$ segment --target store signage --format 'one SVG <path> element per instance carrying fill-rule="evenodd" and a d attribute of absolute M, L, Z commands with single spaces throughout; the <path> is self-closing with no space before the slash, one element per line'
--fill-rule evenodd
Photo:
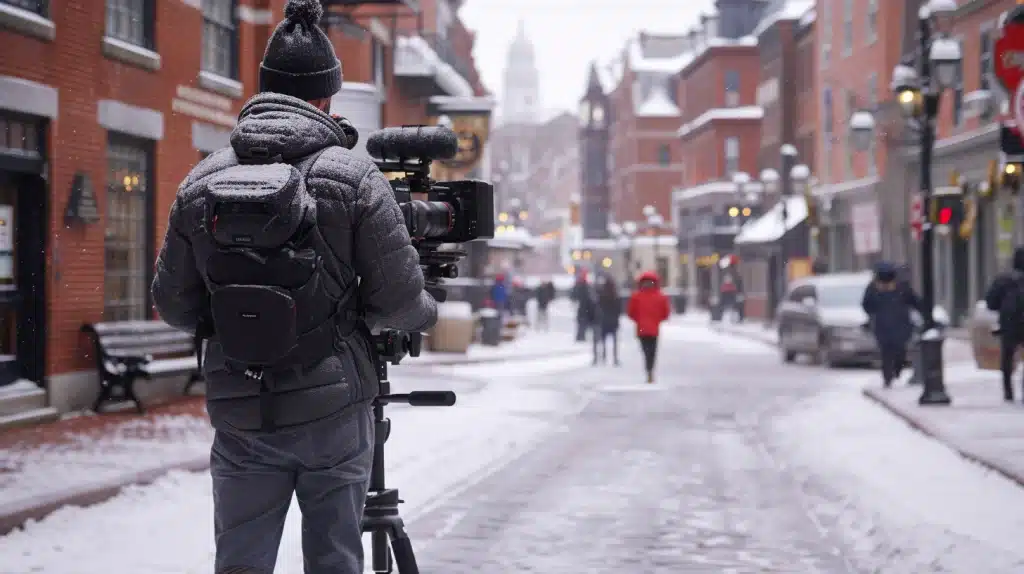
<path fill-rule="evenodd" d="M 65 223 L 69 225 L 73 223 L 79 223 L 90 224 L 99 221 L 100 217 L 98 206 L 91 180 L 88 175 L 82 172 L 77 172 L 74 177 L 65 214 Z"/>
<path fill-rule="evenodd" d="M 452 180 L 465 178 L 479 166 L 485 146 L 487 142 L 490 129 L 489 113 L 469 112 L 470 113 L 447 112 L 445 123 L 450 122 L 450 127 L 458 137 L 458 151 L 455 157 L 448 160 L 442 160 L 438 162 L 435 178 L 441 180 Z M 441 123 L 440 116 L 434 123 Z"/>
<path fill-rule="evenodd" d="M 1006 17 L 999 36 L 994 43 L 993 72 L 1007 93 L 1012 96 L 1012 113 L 1018 129 L 1024 128 L 1024 36 L 1024 6 L 1018 5 L 1007 12 Z"/>
<path fill-rule="evenodd" d="M 232 128 L 236 122 L 236 115 L 233 110 L 233 103 L 230 99 L 188 86 L 180 85 L 176 87 L 175 96 L 172 100 L 172 112 L 184 114 L 204 121 Z"/>
<path fill-rule="evenodd" d="M 910 207 L 910 226 L 914 240 L 918 242 L 921 238 L 923 230 L 924 218 L 923 195 L 917 191 L 911 194 Z"/>

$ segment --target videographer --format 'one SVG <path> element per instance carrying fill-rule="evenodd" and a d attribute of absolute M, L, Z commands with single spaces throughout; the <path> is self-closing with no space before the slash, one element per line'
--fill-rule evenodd
<path fill-rule="evenodd" d="M 370 328 L 390 328 L 413 332 L 429 329 L 437 320 L 436 301 L 427 293 L 418 258 L 389 183 L 373 163 L 349 151 L 358 136 L 346 121 L 329 116 L 331 97 L 341 89 L 343 71 L 329 39 L 318 26 L 323 10 L 317 0 L 288 0 L 285 17 L 270 37 L 259 74 L 260 92 L 244 105 L 231 138 L 231 147 L 216 152 L 196 166 L 182 184 L 172 208 L 151 291 L 162 320 L 207 340 L 200 364 L 207 384 L 207 409 L 216 432 L 211 455 L 216 546 L 215 572 L 273 572 L 284 523 L 294 493 L 303 514 L 302 542 L 306 574 L 355 574 L 363 572 L 362 519 L 375 440 L 370 401 L 379 393 Z"/>

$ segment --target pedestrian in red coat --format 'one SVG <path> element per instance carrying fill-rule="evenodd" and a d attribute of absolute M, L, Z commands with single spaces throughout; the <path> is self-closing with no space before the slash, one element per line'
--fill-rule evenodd
<path fill-rule="evenodd" d="M 671 313 L 669 298 L 660 290 L 660 280 L 657 274 L 651 270 L 640 275 L 637 282 L 636 290 L 632 293 L 628 305 L 627 314 L 636 324 L 637 336 L 640 342 L 644 357 L 648 383 L 654 383 L 653 375 L 661 323 L 669 318 Z"/>

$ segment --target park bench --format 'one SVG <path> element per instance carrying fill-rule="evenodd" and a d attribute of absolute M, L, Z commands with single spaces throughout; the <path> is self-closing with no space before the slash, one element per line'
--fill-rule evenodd
<path fill-rule="evenodd" d="M 104 403 L 125 400 L 132 401 L 140 414 L 145 410 L 134 389 L 136 380 L 185 375 L 189 376 L 182 392 L 187 396 L 193 385 L 203 379 L 198 370 L 196 343 L 191 334 L 178 330 L 159 320 L 142 321 L 117 321 L 82 325 L 82 331 L 91 335 L 94 343 L 96 361 L 101 383 L 100 393 L 93 407 L 94 412 L 100 412 Z"/>

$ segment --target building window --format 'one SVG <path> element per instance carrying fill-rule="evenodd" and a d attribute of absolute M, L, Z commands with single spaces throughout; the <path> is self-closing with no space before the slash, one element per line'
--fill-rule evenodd
<path fill-rule="evenodd" d="M 150 176 L 149 153 L 146 147 L 111 136 L 107 149 L 108 173 L 105 246 L 105 281 L 104 320 L 147 320 L 149 313 L 147 304 L 150 274 L 152 266 L 150 249 L 151 243 Z"/>
<path fill-rule="evenodd" d="M 843 140 L 845 149 L 843 154 L 844 158 L 844 179 L 850 179 L 853 175 L 853 157 L 856 150 L 851 147 L 851 139 L 848 132 L 846 137 Z M 845 110 L 844 118 L 849 119 L 857 109 L 856 97 L 853 91 L 848 89 L 845 93 Z"/>
<path fill-rule="evenodd" d="M 48 16 L 49 11 L 48 0 L 0 0 L 0 4 L 6 4 L 25 10 L 44 17 Z"/>
<path fill-rule="evenodd" d="M 853 0 L 844 0 L 843 13 L 843 23 L 842 27 L 843 33 L 843 55 L 848 56 L 852 53 L 853 41 Z"/>
<path fill-rule="evenodd" d="M 235 79 L 237 75 L 237 31 L 235 13 L 235 0 L 202 0 L 203 25 L 202 70 L 227 78 Z"/>
<path fill-rule="evenodd" d="M 381 98 L 385 96 L 385 47 L 381 42 L 374 38 L 372 41 L 372 62 L 373 80 L 375 85 L 378 89 L 378 94 Z"/>
<path fill-rule="evenodd" d="M 957 76 L 953 94 L 953 120 L 954 126 L 959 127 L 963 124 L 964 119 L 964 108 L 963 104 L 964 94 L 964 85 L 963 60 L 961 59 L 958 64 Z M 964 38 L 961 37 L 957 40 L 962 43 Z"/>
<path fill-rule="evenodd" d="M 982 30 L 979 35 L 980 57 L 979 74 L 980 72 L 979 84 L 979 88 L 983 90 L 990 90 L 991 83 L 991 79 L 993 72 L 993 29 L 989 27 Z M 994 106 L 988 106 L 981 116 L 982 120 L 987 121 L 991 119 L 993 114 Z"/>
<path fill-rule="evenodd" d="M 671 161 L 671 153 L 669 145 L 661 145 L 659 148 L 658 157 L 658 161 L 660 166 L 666 166 L 670 165 Z"/>
<path fill-rule="evenodd" d="M 153 41 L 152 27 L 153 19 L 152 0 L 106 0 L 106 36 L 149 49 L 153 48 Z"/>
<path fill-rule="evenodd" d="M 23 117 L 5 114 L 0 116 L 0 154 L 7 152 L 18 156 L 36 159 L 42 157 L 42 133 L 41 124 L 37 121 Z"/>
<path fill-rule="evenodd" d="M 821 163 L 822 167 L 822 174 L 824 182 L 831 183 L 831 171 L 833 124 L 834 116 L 832 89 L 827 86 L 822 89 L 822 129 L 823 155 Z"/>
<path fill-rule="evenodd" d="M 868 84 L 868 102 L 867 100 L 868 109 L 873 113 L 877 110 L 878 104 L 878 75 L 876 71 L 869 75 Z M 868 168 L 870 176 L 877 175 L 876 153 L 875 146 L 875 139 L 871 138 L 867 152 L 868 158 Z"/>
<path fill-rule="evenodd" d="M 879 0 L 868 0 L 866 31 L 866 43 L 870 45 L 876 41 L 878 36 L 878 22 Z"/>
<path fill-rule="evenodd" d="M 831 54 L 832 36 L 832 0 L 819 0 L 822 11 L 821 23 L 814 26 L 821 36 L 820 40 L 821 46 L 821 51 L 820 66 L 822 69 L 826 68 L 829 62 Z"/>
<path fill-rule="evenodd" d="M 740 153 L 739 138 L 735 137 L 730 137 L 725 140 L 724 153 L 725 151 L 725 172 L 726 176 L 730 176 L 739 171 L 739 160 Z"/>
<path fill-rule="evenodd" d="M 740 75 L 738 71 L 734 70 L 726 70 L 724 75 L 725 85 L 725 107 L 735 107 L 740 105 Z"/>

